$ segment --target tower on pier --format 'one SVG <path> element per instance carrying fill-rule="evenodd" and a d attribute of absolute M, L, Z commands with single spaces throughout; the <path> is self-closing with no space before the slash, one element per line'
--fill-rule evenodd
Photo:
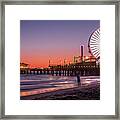
<path fill-rule="evenodd" d="M 83 61 L 84 53 L 84 46 L 82 45 L 80 46 L 80 50 L 81 56 L 80 54 L 81 58 L 81 61 Z"/>

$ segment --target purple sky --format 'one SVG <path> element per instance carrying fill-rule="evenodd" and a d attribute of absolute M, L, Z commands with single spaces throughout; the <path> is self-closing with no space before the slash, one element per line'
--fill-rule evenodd
<path fill-rule="evenodd" d="M 90 36 L 93 31 L 100 27 L 100 21 L 98 20 L 21 20 L 20 23 L 20 30 L 21 54 L 21 62 L 29 63 L 32 66 L 38 66 L 43 67 L 48 65 L 48 61 L 50 58 L 52 62 L 53 60 L 53 63 L 58 62 L 61 60 L 65 59 L 72 62 L 73 56 L 79 56 L 80 54 L 80 45 L 84 45 L 84 54 L 85 56 L 90 55 L 88 52 L 88 41 Z"/>

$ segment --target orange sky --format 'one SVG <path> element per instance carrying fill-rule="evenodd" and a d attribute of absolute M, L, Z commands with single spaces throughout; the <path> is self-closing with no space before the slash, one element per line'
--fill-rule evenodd
<path fill-rule="evenodd" d="M 39 55 L 27 54 L 25 57 L 25 53 L 23 57 L 21 54 L 21 62 L 25 63 L 29 63 L 30 67 L 48 67 L 49 63 L 49 59 L 50 60 L 50 64 L 64 64 L 64 59 L 65 61 L 65 63 L 68 64 L 71 62 L 73 62 L 73 58 L 74 54 L 70 55 L 72 54 L 68 55 L 68 56 L 67 58 L 65 54 L 64 56 L 64 54 L 60 56 L 61 55 L 57 55 L 53 57 L 48 56 L 50 55 L 46 56 Z"/>

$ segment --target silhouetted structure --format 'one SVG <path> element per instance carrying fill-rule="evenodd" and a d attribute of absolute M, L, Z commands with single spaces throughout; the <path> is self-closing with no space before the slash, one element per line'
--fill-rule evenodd
<path fill-rule="evenodd" d="M 51 61 L 49 60 L 49 64 L 48 68 L 30 68 L 20 69 L 20 73 L 23 74 L 42 74 L 46 75 L 49 74 L 54 75 L 58 76 L 56 75 L 62 76 L 60 75 L 67 76 L 79 76 L 77 75 L 84 76 L 94 76 L 92 75 L 96 76 L 100 75 L 100 65 L 98 64 L 96 64 L 96 58 L 95 58 L 92 56 L 86 58 L 84 55 L 84 46 L 80 46 L 80 54 L 82 55 L 78 56 L 74 56 L 74 59 L 73 63 L 66 64 L 65 59 L 64 60 L 64 65 L 53 65 L 50 63 Z"/>
<path fill-rule="evenodd" d="M 21 69 L 20 73 L 23 74 L 42 74 L 46 75 L 49 74 L 54 75 L 58 76 L 56 75 L 62 76 L 60 75 L 67 76 L 74 76 L 78 75 L 83 76 L 94 76 L 92 75 L 96 76 L 100 75 L 100 68 L 99 64 L 96 64 L 96 61 L 92 61 L 94 62 L 87 62 L 75 63 L 75 64 L 73 63 L 68 65 L 68 64 L 62 66 L 62 65 L 49 66 L 48 68 L 42 68 L 44 69 L 39 68 L 35 68 Z"/>
<path fill-rule="evenodd" d="M 20 63 L 20 69 L 24 69 L 29 68 L 29 64 L 24 63 Z"/>
<path fill-rule="evenodd" d="M 83 46 L 81 46 L 81 61 L 83 61 L 83 55 L 84 57 L 83 53 L 84 55 L 83 50 Z"/>

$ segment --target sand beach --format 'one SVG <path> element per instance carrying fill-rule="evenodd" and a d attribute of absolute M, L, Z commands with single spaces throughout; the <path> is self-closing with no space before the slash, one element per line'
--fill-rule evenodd
<path fill-rule="evenodd" d="M 32 95 L 26 96 L 21 96 L 20 99 L 23 100 L 100 100 L 100 83 L 98 81 L 94 81 L 96 82 L 89 84 L 85 86 L 83 86 L 79 85 L 73 88 L 71 88 L 60 90 L 55 91 L 51 92 L 44 93 Z"/>

